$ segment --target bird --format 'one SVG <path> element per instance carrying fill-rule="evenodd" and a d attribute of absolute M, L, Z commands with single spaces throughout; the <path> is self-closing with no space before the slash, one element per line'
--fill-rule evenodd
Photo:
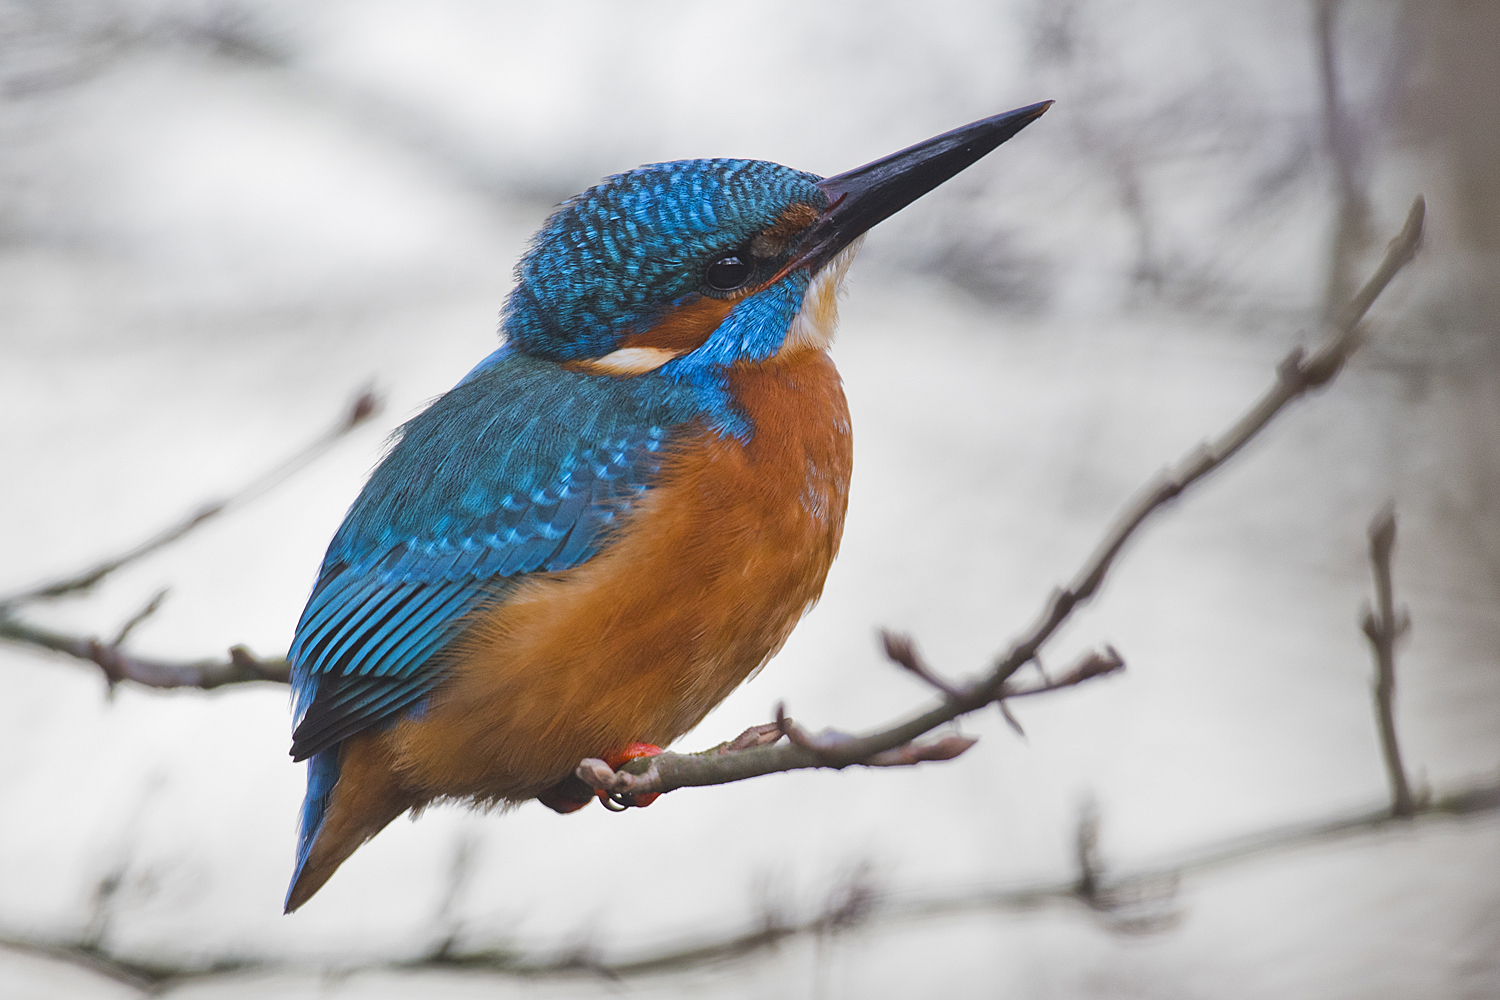
<path fill-rule="evenodd" d="M 612 176 L 560 205 L 524 250 L 502 314 L 500 347 L 401 429 L 331 540 L 290 646 L 294 761 L 306 761 L 306 787 L 285 913 L 304 905 L 352 853 L 400 815 L 442 800 L 504 809 L 535 798 L 561 814 L 586 806 L 595 793 L 573 774 L 586 757 L 616 765 L 671 745 L 771 657 L 818 598 L 840 544 L 852 467 L 851 424 L 840 376 L 830 357 L 840 288 L 866 231 L 988 154 L 1048 110 L 1048 101 L 976 121 L 826 179 L 761 159 L 697 159 L 650 164 Z"/>

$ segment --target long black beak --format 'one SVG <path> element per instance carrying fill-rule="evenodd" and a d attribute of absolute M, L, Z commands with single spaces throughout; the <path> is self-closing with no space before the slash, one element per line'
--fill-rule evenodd
<path fill-rule="evenodd" d="M 1053 102 L 1047 101 L 973 122 L 854 169 L 822 180 L 818 185 L 828 196 L 831 204 L 809 228 L 791 266 L 816 271 L 866 231 L 985 156 L 1044 113 Z"/>

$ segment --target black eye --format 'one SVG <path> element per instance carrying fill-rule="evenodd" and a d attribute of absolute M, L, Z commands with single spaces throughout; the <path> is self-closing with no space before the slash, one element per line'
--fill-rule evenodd
<path fill-rule="evenodd" d="M 709 265 L 704 274 L 705 281 L 710 288 L 720 291 L 729 291 L 740 287 L 748 281 L 752 272 L 752 266 L 737 255 L 732 255 L 720 259 Z"/>

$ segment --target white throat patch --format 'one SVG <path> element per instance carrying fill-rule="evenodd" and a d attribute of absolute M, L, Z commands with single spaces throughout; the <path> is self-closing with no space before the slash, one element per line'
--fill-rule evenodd
<path fill-rule="evenodd" d="M 864 240 L 863 233 L 812 277 L 800 310 L 791 323 L 778 355 L 783 356 L 803 350 L 825 350 L 832 344 L 838 323 L 838 298 L 851 263 Z"/>

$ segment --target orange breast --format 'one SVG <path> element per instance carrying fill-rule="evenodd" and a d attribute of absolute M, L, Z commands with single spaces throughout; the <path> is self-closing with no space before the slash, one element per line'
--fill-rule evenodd
<path fill-rule="evenodd" d="M 387 738 L 404 783 L 423 797 L 456 796 L 497 800 L 529 798 L 569 774 L 579 760 L 641 741 L 665 746 L 685 732 L 778 649 L 819 594 L 841 538 L 853 457 L 848 412 L 837 372 L 824 351 L 810 350 L 731 370 L 731 390 L 753 424 L 753 437 L 747 445 L 704 431 L 678 446 L 664 466 L 661 479 L 608 550 L 578 568 L 529 580 L 512 598 L 474 623 L 458 646 L 454 665 L 427 714 L 401 723 Z"/>

